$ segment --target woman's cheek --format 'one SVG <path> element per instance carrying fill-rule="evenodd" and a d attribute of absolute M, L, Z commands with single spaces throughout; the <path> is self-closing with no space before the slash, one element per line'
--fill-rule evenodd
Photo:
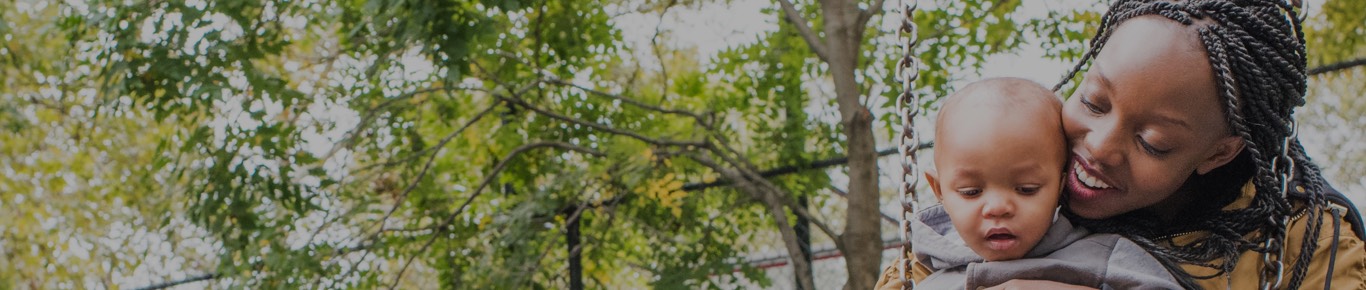
<path fill-rule="evenodd" d="M 1062 120 L 1064 133 L 1070 147 L 1075 147 L 1074 140 L 1079 140 L 1084 137 L 1086 132 L 1084 117 L 1084 112 L 1077 111 L 1079 105 L 1074 104 L 1076 101 L 1068 101 L 1064 106 L 1062 113 Z"/>
<path fill-rule="evenodd" d="M 1132 172 L 1133 181 L 1131 184 L 1136 187 L 1131 190 L 1140 193 L 1146 196 L 1143 207 L 1152 205 L 1166 199 L 1176 192 L 1179 187 L 1185 180 L 1186 175 L 1177 174 L 1183 170 L 1171 170 L 1174 168 L 1180 168 L 1180 166 L 1174 165 L 1154 164 L 1151 162 L 1142 162 L 1139 164 L 1134 164 L 1136 168 Z"/>

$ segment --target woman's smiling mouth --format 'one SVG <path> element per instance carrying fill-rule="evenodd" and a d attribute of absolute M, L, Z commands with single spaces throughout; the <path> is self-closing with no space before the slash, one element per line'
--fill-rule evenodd
<path fill-rule="evenodd" d="M 1108 189 L 1113 187 L 1107 183 L 1095 177 L 1090 174 L 1080 166 L 1074 166 L 1074 174 L 1076 174 L 1077 178 L 1080 182 L 1088 187 L 1099 189 Z"/>
<path fill-rule="evenodd" d="M 1074 155 L 1071 167 L 1072 169 L 1067 176 L 1066 188 L 1070 198 L 1075 201 L 1085 201 L 1094 199 L 1103 194 L 1108 193 L 1119 192 L 1120 190 L 1110 182 L 1107 182 L 1107 178 L 1093 170 L 1091 170 L 1080 156 Z"/>

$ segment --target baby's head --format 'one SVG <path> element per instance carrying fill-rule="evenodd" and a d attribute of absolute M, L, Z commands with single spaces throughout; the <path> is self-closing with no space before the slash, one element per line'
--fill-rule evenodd
<path fill-rule="evenodd" d="M 926 172 L 927 180 L 968 247 L 989 261 L 1020 259 L 1039 242 L 1051 225 L 1059 199 L 1060 189 L 1066 158 L 1066 148 L 1060 116 L 1061 102 L 1051 91 L 1034 82 L 1016 78 L 993 78 L 972 83 L 947 98 L 940 111 L 935 130 L 934 168 Z"/>

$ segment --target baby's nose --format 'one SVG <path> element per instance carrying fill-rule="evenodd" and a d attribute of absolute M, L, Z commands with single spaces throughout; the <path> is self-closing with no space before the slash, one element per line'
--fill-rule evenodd
<path fill-rule="evenodd" d="M 983 198 L 986 203 L 983 208 L 983 216 L 990 218 L 1005 218 L 1013 216 L 1013 212 L 1014 208 L 1013 204 L 1009 199 L 1000 197 L 1000 195 L 992 194 Z"/>

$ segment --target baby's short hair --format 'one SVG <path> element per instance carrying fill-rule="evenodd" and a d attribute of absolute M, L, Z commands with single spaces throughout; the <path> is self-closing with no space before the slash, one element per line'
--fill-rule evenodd
<path fill-rule="evenodd" d="M 936 140 L 949 140 L 948 134 L 987 134 L 983 132 L 974 132 L 969 128 L 957 128 L 947 129 L 951 120 L 964 120 L 960 117 L 979 118 L 988 118 L 1002 122 L 1016 122 L 1005 119 L 1019 120 L 1023 117 L 1028 119 L 1037 118 L 1049 118 L 1042 121 L 1052 123 L 1057 133 L 1050 138 L 1057 138 L 1061 141 L 1064 137 L 1061 119 L 1061 100 L 1050 90 L 1035 82 L 1019 78 L 989 78 L 970 83 L 944 100 L 936 120 L 934 132 Z M 934 154 L 937 161 L 943 150 L 935 149 Z M 969 116 L 948 117 L 965 113 L 974 114 Z"/>
<path fill-rule="evenodd" d="M 1057 116 L 1061 115 L 1061 100 L 1050 90 L 1036 82 L 1020 78 L 1006 77 L 984 79 L 970 83 L 947 97 L 940 109 L 936 124 L 935 132 L 936 136 L 940 135 L 946 115 L 954 114 L 958 111 L 970 108 L 981 114 L 1003 113 L 1010 111 L 1040 109 Z"/>

